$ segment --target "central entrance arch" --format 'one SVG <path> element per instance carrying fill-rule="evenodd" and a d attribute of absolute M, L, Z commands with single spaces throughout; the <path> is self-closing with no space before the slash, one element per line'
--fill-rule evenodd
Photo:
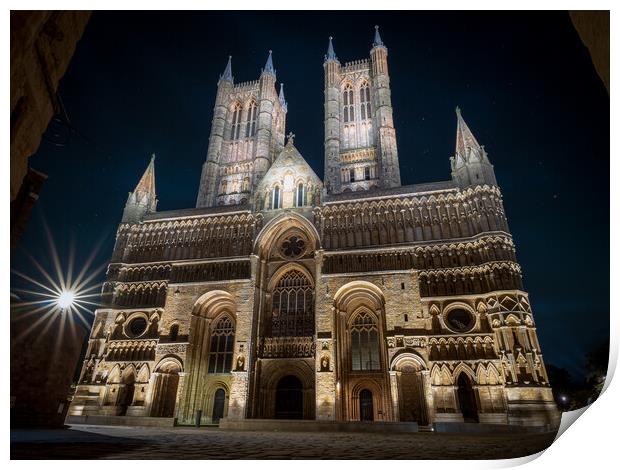
<path fill-rule="evenodd" d="M 289 375 L 284 377 L 279 381 L 276 389 L 275 406 L 275 419 L 303 419 L 303 386 L 300 379 L 293 375 Z"/>

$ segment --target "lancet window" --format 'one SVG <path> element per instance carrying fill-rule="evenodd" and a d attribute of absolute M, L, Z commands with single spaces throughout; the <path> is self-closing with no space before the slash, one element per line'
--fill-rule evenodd
<path fill-rule="evenodd" d="M 380 370 L 379 347 L 379 337 L 377 324 L 372 316 L 368 313 L 361 313 L 356 316 L 351 327 L 351 347 L 352 371 Z"/>
<path fill-rule="evenodd" d="M 231 140 L 238 140 L 240 136 L 241 124 L 241 113 L 242 109 L 240 104 L 238 102 L 233 109 L 232 121 L 231 136 Z"/>
<path fill-rule="evenodd" d="M 224 315 L 217 323 L 211 333 L 209 354 L 208 369 L 208 373 L 225 373 L 230 372 L 232 365 L 232 361 L 234 342 L 234 325 L 232 320 L 228 315 Z"/>

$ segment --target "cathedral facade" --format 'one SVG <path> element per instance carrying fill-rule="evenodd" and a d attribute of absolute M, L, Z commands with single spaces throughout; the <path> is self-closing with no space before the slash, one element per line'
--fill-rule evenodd
<path fill-rule="evenodd" d="M 553 400 L 530 306 L 492 165 L 457 108 L 456 144 L 449 181 L 401 186 L 386 50 L 377 28 L 368 59 L 340 63 L 330 40 L 324 60 L 325 90 L 325 173 L 322 181 L 295 147 L 292 133 L 285 139 L 287 106 L 282 85 L 278 89 L 271 51 L 258 81 L 235 83 L 230 59 L 218 82 L 210 139 L 195 208 L 157 212 L 154 159 L 128 198 L 91 332 L 79 382 L 67 420 L 120 416 L 175 419 L 178 424 L 212 424 L 223 420 L 271 419 L 412 422 L 429 427 L 442 422 L 471 422 L 536 426 L 554 424 L 560 418 Z"/>

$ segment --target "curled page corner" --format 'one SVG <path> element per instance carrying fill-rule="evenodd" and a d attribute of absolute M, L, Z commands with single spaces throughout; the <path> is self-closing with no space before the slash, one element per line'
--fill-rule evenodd
<path fill-rule="evenodd" d="M 562 412 L 561 421 L 554 442 L 583 414 L 591 405 L 587 405 L 582 408 L 572 411 Z"/>

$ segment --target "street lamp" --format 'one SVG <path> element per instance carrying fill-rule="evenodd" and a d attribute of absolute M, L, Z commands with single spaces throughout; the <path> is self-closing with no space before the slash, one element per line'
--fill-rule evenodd
<path fill-rule="evenodd" d="M 64 290 L 57 296 L 56 302 L 61 311 L 64 311 L 72 306 L 75 300 L 75 292 L 68 290 Z"/>

